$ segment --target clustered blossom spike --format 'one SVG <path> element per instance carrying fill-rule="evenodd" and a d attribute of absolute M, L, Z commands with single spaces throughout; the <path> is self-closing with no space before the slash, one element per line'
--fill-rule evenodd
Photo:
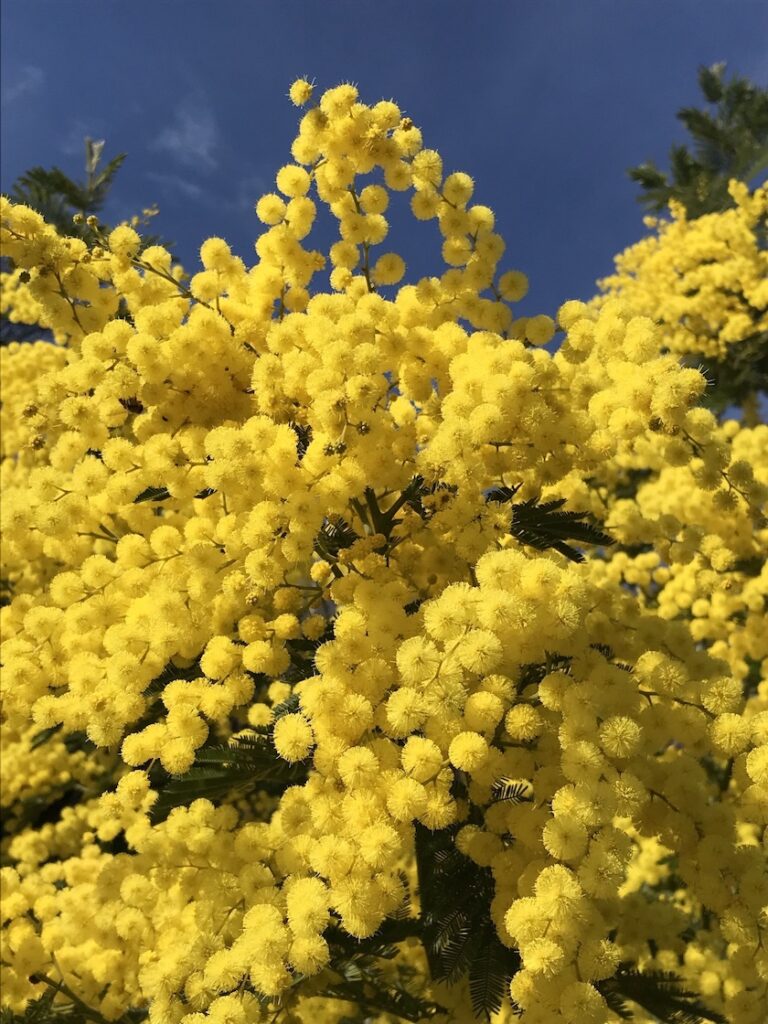
<path fill-rule="evenodd" d="M 528 281 L 503 263 L 505 245 L 467 173 L 444 173 L 442 160 L 393 101 L 364 105 L 349 83 L 321 95 L 302 79 L 289 92 L 304 112 L 288 163 L 255 209 L 264 226 L 250 267 L 218 237 L 201 245 L 201 269 L 188 278 L 167 252 L 122 224 L 93 246 L 59 235 L 33 210 L 0 200 L 5 312 L 51 329 L 56 343 L 13 344 L 2 350 L 3 640 L 3 920 L 2 1003 L 16 1014 L 49 991 L 108 1021 L 145 1011 L 150 1024 L 337 1024 L 355 1012 L 349 994 L 362 976 L 372 1020 L 428 1019 L 411 1006 L 442 1007 L 444 1020 L 464 1024 L 476 1013 L 479 984 L 438 975 L 424 922 L 431 921 L 423 836 L 441 836 L 489 895 L 483 935 L 507 970 L 497 1022 L 597 1024 L 619 1020 L 611 997 L 626 967 L 678 973 L 685 988 L 732 1024 L 758 1024 L 768 996 L 768 705 L 765 565 L 768 427 L 719 421 L 700 403 L 705 377 L 681 364 L 659 318 L 628 294 L 563 305 L 556 318 L 513 315 Z M 404 192 L 416 220 L 437 222 L 445 266 L 434 276 L 406 283 L 406 261 L 389 245 L 388 203 Z M 580 563 L 533 530 L 540 506 L 559 524 L 576 523 Z M 402 927 L 382 974 L 368 976 L 364 955 L 395 920 Z M 335 217 L 339 235 L 325 254 L 308 247 L 319 203 Z M 532 533 L 511 530 L 509 502 L 485 499 L 494 491 L 519 502 Z M 237 788 L 220 787 L 227 743 L 238 760 Z"/>
<path fill-rule="evenodd" d="M 616 257 L 616 272 L 600 283 L 604 290 L 634 308 L 664 323 L 666 347 L 680 355 L 695 353 L 717 360 L 725 358 L 732 347 L 768 329 L 768 252 L 761 237 L 768 214 L 768 184 L 751 191 L 745 183 L 731 180 L 728 191 L 735 207 L 689 220 L 684 207 L 676 201 L 671 201 L 671 219 L 646 217 L 646 224 L 655 231 Z"/>

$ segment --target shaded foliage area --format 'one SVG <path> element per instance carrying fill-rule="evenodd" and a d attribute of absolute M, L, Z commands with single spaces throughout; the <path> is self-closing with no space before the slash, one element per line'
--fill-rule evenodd
<path fill-rule="evenodd" d="M 261 735 L 241 737 L 229 745 L 213 744 L 205 746 L 198 751 L 193 767 L 183 775 L 167 777 L 159 782 L 161 793 L 152 810 L 152 819 L 156 822 L 163 821 L 174 807 L 185 806 L 197 799 L 204 798 L 218 803 L 237 792 L 246 793 L 259 789 L 276 796 L 289 786 L 301 784 L 307 780 L 307 766 L 302 763 L 292 765 L 280 758 L 267 730 L 262 730 Z"/>
<path fill-rule="evenodd" d="M 510 523 L 510 532 L 517 540 L 538 550 L 554 549 L 574 563 L 585 561 L 583 553 L 566 541 L 577 541 L 583 544 L 609 546 L 615 542 L 588 513 L 562 510 L 566 499 L 561 498 L 540 502 L 533 498 L 521 503 L 512 503 L 512 517 Z M 502 503 L 511 502 L 519 488 L 500 487 L 490 490 L 485 500 Z"/>
<path fill-rule="evenodd" d="M 690 142 L 670 147 L 669 172 L 663 172 L 650 161 L 629 169 L 628 174 L 641 188 L 638 199 L 649 213 L 664 213 L 672 199 L 683 205 L 688 220 L 730 209 L 736 205 L 728 190 L 729 181 L 734 178 L 752 187 L 765 181 L 768 170 L 768 90 L 742 77 L 725 78 L 725 62 L 699 68 L 698 79 L 704 107 L 684 107 L 676 115 L 687 131 Z M 703 365 L 710 383 L 703 400 L 717 415 L 736 405 L 745 408 L 753 421 L 758 415 L 756 410 L 760 394 L 768 393 L 768 335 L 764 328 L 764 309 L 756 309 L 739 290 L 730 293 L 741 312 L 753 320 L 755 332 L 727 346 L 727 353 L 721 359 L 694 352 L 684 360 L 688 365 L 699 368 Z M 764 223 L 756 226 L 758 247 L 764 251 L 768 243 L 768 226 Z"/>
<path fill-rule="evenodd" d="M 416 850 L 422 917 L 422 936 L 431 975 L 434 979 L 451 983 L 467 976 L 474 1014 L 479 1019 L 489 1020 L 491 1015 L 500 1009 L 511 978 L 520 966 L 519 955 L 501 944 L 490 913 L 490 906 L 494 891 L 494 881 L 490 869 L 480 867 L 457 850 L 455 842 L 456 827 L 433 832 L 416 825 Z"/>
<path fill-rule="evenodd" d="M 30 169 L 21 175 L 12 186 L 9 195 L 14 202 L 28 206 L 37 211 L 63 235 L 79 237 L 91 245 L 97 240 L 92 226 L 87 223 L 87 217 L 97 215 L 102 209 L 117 173 L 128 154 L 119 154 L 100 167 L 105 141 L 85 138 L 85 167 L 86 177 L 84 181 L 76 181 L 56 166 L 49 169 L 38 166 Z M 81 218 L 75 220 L 77 213 Z"/>
<path fill-rule="evenodd" d="M 698 81 L 706 104 L 705 108 L 685 107 L 678 111 L 677 117 L 689 134 L 691 143 L 671 146 L 668 172 L 660 171 L 653 162 L 646 162 L 630 169 L 629 176 L 642 188 L 638 200 L 651 213 L 663 212 L 671 199 L 682 202 L 690 219 L 727 208 L 734 203 L 726 190 L 731 177 L 749 182 L 768 169 L 768 91 L 741 77 L 725 78 L 725 62 L 699 68 Z"/>
<path fill-rule="evenodd" d="M 92 247 L 101 235 L 109 232 L 110 227 L 101 221 L 100 216 L 116 177 L 126 158 L 127 153 L 121 153 L 102 164 L 105 141 L 85 137 L 84 179 L 75 179 L 57 166 L 49 168 L 35 166 L 22 173 L 11 186 L 8 195 L 12 201 L 35 210 L 63 236 L 79 238 Z M 52 333 L 36 324 L 13 323 L 4 314 L 0 320 L 0 345 L 39 340 L 52 341 Z M 141 233 L 141 249 L 157 244 L 170 245 L 157 235 Z M 5 273 L 13 269 L 11 261 L 3 257 L 1 269 Z M 154 206 L 142 211 L 147 219 L 158 212 Z"/>
<path fill-rule="evenodd" d="M 610 1007 L 621 1019 L 631 1021 L 637 1018 L 631 1006 L 632 1002 L 664 1024 L 726 1024 L 726 1019 L 721 1015 L 707 1009 L 694 993 L 686 991 L 680 978 L 673 972 L 656 970 L 640 972 L 627 963 L 620 964 L 614 977 L 595 983 Z"/>

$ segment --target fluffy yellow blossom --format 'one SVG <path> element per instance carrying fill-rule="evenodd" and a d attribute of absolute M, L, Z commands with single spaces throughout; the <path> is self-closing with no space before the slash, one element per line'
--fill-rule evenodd
<path fill-rule="evenodd" d="M 618 296 L 639 313 L 663 322 L 669 349 L 680 354 L 694 353 L 717 359 L 724 358 L 729 348 L 765 330 L 768 325 L 768 256 L 759 241 L 758 230 L 768 211 L 768 188 L 764 185 L 751 193 L 742 183 L 733 181 L 729 189 L 736 207 L 689 220 L 682 205 L 672 202 L 670 220 L 650 218 L 650 226 L 656 230 L 616 258 L 616 273 L 600 283 L 608 295 Z"/>
<path fill-rule="evenodd" d="M 469 174 L 450 170 L 393 100 L 367 105 L 349 82 L 321 95 L 303 78 L 289 92 L 302 117 L 288 160 L 255 208 L 261 228 L 249 266 L 220 237 L 204 240 L 193 276 L 124 224 L 93 244 L 60 236 L 36 211 L 0 199 L 4 314 L 51 330 L 54 340 L 2 348 L 2 811 L 3 1006 L 19 1017 L 51 987 L 82 1016 L 184 1023 L 337 1022 L 363 1000 L 370 1019 L 404 1006 L 412 1019 L 473 1020 L 479 969 L 498 964 L 503 991 L 497 1024 L 610 1021 L 629 963 L 644 972 L 669 971 L 728 1024 L 757 1024 L 767 996 L 765 830 L 768 823 L 767 426 L 719 418 L 704 404 L 706 376 L 678 358 L 696 351 L 719 357 L 765 327 L 765 254 L 756 242 L 766 191 L 732 186 L 736 209 L 688 223 L 681 212 L 624 256 L 600 300 L 566 302 L 556 315 L 512 316 L 529 283 L 504 265 L 505 245 Z M 440 244 L 444 265 L 416 281 L 389 234 L 408 211 Z M 332 226 L 322 253 L 310 241 L 319 212 Z"/>

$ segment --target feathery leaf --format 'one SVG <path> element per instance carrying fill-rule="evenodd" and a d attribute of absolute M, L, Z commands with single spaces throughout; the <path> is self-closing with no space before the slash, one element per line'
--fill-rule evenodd
<path fill-rule="evenodd" d="M 578 549 L 565 542 L 573 540 L 583 544 L 609 546 L 615 542 L 587 512 L 561 511 L 566 499 L 562 498 L 538 502 L 534 497 L 523 502 L 513 503 L 510 527 L 510 533 L 522 543 L 540 550 L 555 549 L 573 562 L 584 561 L 584 556 Z M 502 487 L 492 489 L 486 495 L 486 500 L 501 503 L 511 502 L 520 486 L 514 488 Z"/>
<path fill-rule="evenodd" d="M 228 745 L 209 744 L 197 752 L 194 765 L 184 775 L 174 776 L 160 786 L 160 794 L 152 810 L 152 817 L 155 822 L 164 820 L 173 808 L 186 805 L 199 798 L 215 801 L 222 799 L 234 790 L 245 792 L 263 790 L 277 794 L 289 786 L 306 782 L 307 764 L 303 762 L 291 764 L 280 758 L 269 735 L 242 736 Z"/>
<path fill-rule="evenodd" d="M 531 801 L 528 785 L 523 781 L 504 778 L 496 781 L 492 787 L 492 795 L 494 802 L 509 802 L 515 804 Z"/>
<path fill-rule="evenodd" d="M 597 982 L 596 986 L 607 1001 L 611 999 L 615 1003 L 628 1000 L 637 1004 L 665 1024 L 726 1024 L 725 1017 L 707 1008 L 696 994 L 685 990 L 681 978 L 673 972 L 658 970 L 640 971 L 627 961 L 619 965 L 616 973 L 611 978 Z"/>

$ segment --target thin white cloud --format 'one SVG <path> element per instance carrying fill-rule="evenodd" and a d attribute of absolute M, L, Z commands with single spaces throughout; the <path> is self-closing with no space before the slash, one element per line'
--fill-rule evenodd
<path fill-rule="evenodd" d="M 157 183 L 165 194 L 176 193 L 190 199 L 197 199 L 201 197 L 203 190 L 201 186 L 194 182 L 175 174 L 162 173 L 150 171 L 145 174 L 146 178 Z"/>
<path fill-rule="evenodd" d="M 71 124 L 61 143 L 61 151 L 70 156 L 79 156 L 84 160 L 85 148 L 85 138 L 89 137 L 93 139 L 105 138 L 100 126 L 92 121 L 88 122 L 78 117 Z"/>
<path fill-rule="evenodd" d="M 177 107 L 173 121 L 162 130 L 153 143 L 153 148 L 167 152 L 184 165 L 211 170 L 217 166 L 216 150 L 218 146 L 219 132 L 213 113 L 204 98 L 198 95 L 186 99 Z"/>
<path fill-rule="evenodd" d="M 240 180 L 237 190 L 237 194 L 234 203 L 234 207 L 238 210 L 247 210 L 252 211 L 256 202 L 267 189 L 268 184 L 263 176 L 256 174 L 250 174 Z"/>
<path fill-rule="evenodd" d="M 25 65 L 20 70 L 16 78 L 4 92 L 2 99 L 3 105 L 10 105 L 27 95 L 39 92 L 43 87 L 46 77 L 42 68 L 34 65 Z"/>

